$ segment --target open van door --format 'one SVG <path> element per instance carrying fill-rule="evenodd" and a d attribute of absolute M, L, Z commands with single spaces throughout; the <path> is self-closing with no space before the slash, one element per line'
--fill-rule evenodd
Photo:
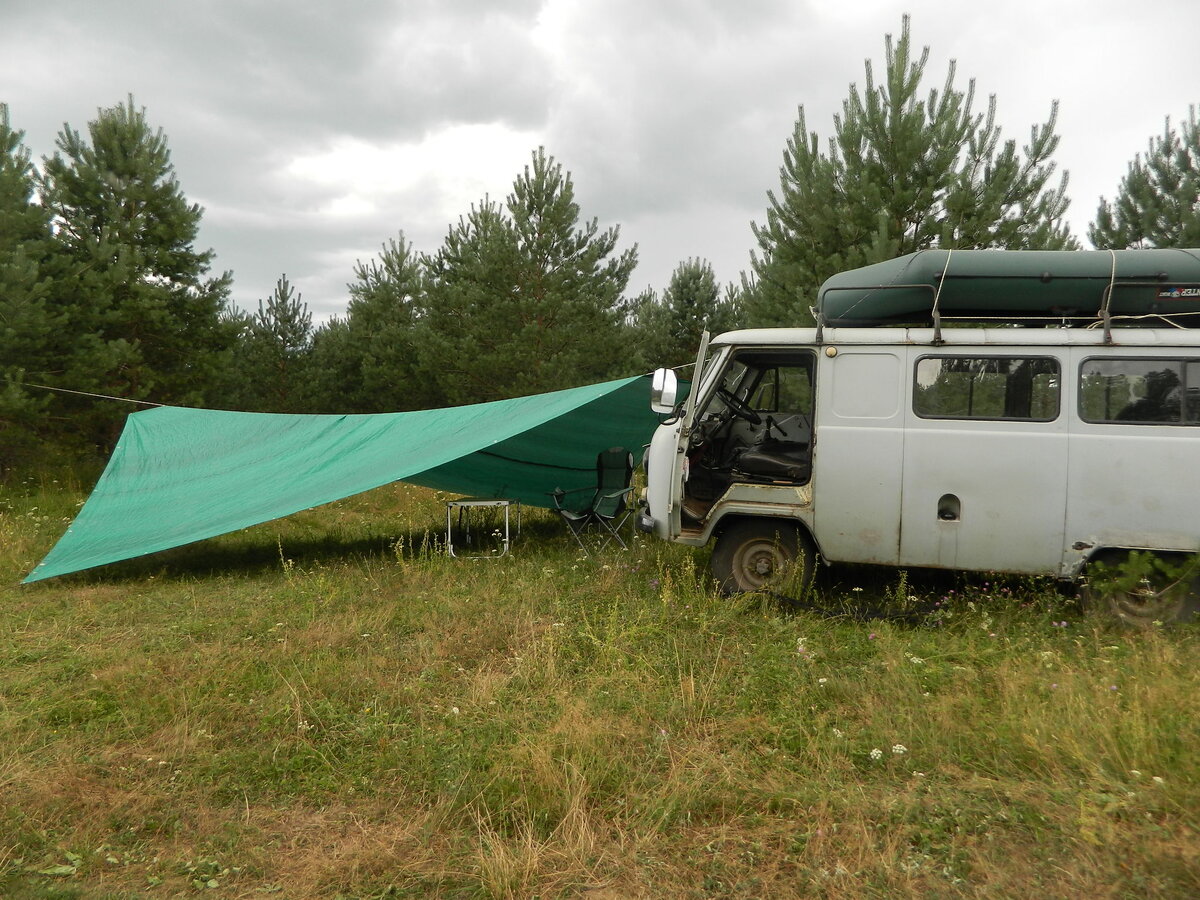
<path fill-rule="evenodd" d="M 649 509 L 655 513 L 655 533 L 664 538 L 677 538 L 682 532 L 682 505 L 685 482 L 688 476 L 687 450 L 696 413 L 698 392 L 709 341 L 709 332 L 702 333 L 689 394 L 681 407 L 676 407 L 680 417 L 674 422 L 668 421 L 656 431 L 647 456 L 647 499 Z"/>

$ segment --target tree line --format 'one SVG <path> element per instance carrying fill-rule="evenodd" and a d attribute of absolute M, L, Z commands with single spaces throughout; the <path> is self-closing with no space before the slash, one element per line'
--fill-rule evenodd
<path fill-rule="evenodd" d="M 421 254 L 399 231 L 350 273 L 346 313 L 318 326 L 285 274 L 256 310 L 240 310 L 231 302 L 232 275 L 213 272 L 214 253 L 194 246 L 203 211 L 186 199 L 172 166 L 166 137 L 132 100 L 99 111 L 84 134 L 64 125 L 53 154 L 35 165 L 3 102 L 0 107 L 0 461 L 8 468 L 54 451 L 75 454 L 110 449 L 129 407 L 90 396 L 258 411 L 332 413 L 395 411 L 484 401 L 568 387 L 687 361 L 703 329 L 811 324 L 810 306 L 823 279 L 839 271 L 925 248 L 1075 249 L 1080 244 L 1065 225 L 1067 174 L 1056 175 L 1056 105 L 1023 146 L 1001 136 L 994 96 L 979 108 L 972 80 L 959 89 L 953 62 L 940 88 L 924 92 L 928 48 L 914 54 L 906 17 L 898 40 L 888 35 L 880 77 L 868 60 L 863 89 L 852 84 L 826 144 L 807 128 L 803 105 L 783 154 L 779 187 L 768 192 L 765 220 L 752 226 L 757 245 L 739 282 L 720 286 L 707 260 L 681 261 L 663 290 L 628 293 L 638 251 L 618 249 L 619 230 L 581 215 L 571 174 L 541 147 L 534 151 L 503 202 L 484 197 L 450 226 L 439 249 Z M 1177 130 L 1169 123 L 1131 163 L 1113 202 L 1102 198 L 1087 237 L 1095 247 L 1200 246 L 1200 134 L 1194 107 Z"/>

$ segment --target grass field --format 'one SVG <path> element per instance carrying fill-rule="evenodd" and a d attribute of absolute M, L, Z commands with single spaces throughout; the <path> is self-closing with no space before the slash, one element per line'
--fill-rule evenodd
<path fill-rule="evenodd" d="M 705 581 L 705 554 L 643 539 L 630 551 L 583 558 L 553 521 L 527 510 L 516 550 L 503 560 L 449 559 L 438 547 L 445 497 L 404 484 L 170 553 L 25 587 L 17 584 L 51 546 L 84 496 L 78 485 L 16 477 L 0 497 L 0 896 L 13 898 L 252 897 L 658 897 L 1200 897 L 1198 632 L 1195 627 L 1132 633 L 1086 617 L 1044 583 L 839 568 L 820 579 L 813 598 L 836 614 L 784 610 L 766 597 L 719 598 Z"/>

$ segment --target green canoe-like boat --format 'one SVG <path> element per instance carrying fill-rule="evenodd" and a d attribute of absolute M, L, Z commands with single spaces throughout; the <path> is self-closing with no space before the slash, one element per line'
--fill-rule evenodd
<path fill-rule="evenodd" d="M 820 288 L 817 305 L 818 321 L 824 325 L 932 324 L 935 310 L 942 319 L 1000 320 L 1008 322 L 1089 324 L 1107 318 L 1154 317 L 1200 328 L 1200 249 L 1152 249 L 1148 250 L 1085 251 L 927 250 L 831 276 Z"/>

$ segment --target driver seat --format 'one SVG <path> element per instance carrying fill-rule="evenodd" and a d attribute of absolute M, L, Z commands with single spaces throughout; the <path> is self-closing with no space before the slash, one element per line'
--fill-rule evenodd
<path fill-rule="evenodd" d="M 748 476 L 770 480 L 786 480 L 804 484 L 811 478 L 811 456 L 808 443 L 768 439 L 747 448 L 739 455 L 734 465 L 735 470 Z"/>

